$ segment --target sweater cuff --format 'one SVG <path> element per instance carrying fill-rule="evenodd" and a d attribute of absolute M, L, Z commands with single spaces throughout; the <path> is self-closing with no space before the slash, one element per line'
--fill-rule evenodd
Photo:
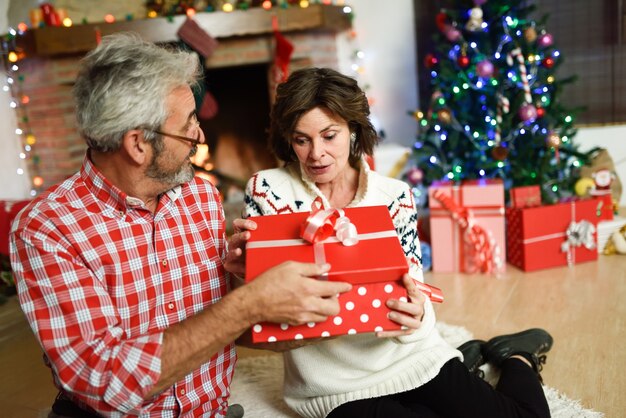
<path fill-rule="evenodd" d="M 404 344 L 414 343 L 415 342 L 426 338 L 430 335 L 432 331 L 435 326 L 436 319 L 434 309 L 432 303 L 429 299 L 426 299 L 424 306 L 424 315 L 421 326 L 411 334 L 393 338 L 397 343 Z"/>

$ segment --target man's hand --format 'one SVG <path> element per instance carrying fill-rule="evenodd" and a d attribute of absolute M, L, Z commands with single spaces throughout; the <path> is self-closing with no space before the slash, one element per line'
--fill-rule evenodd
<path fill-rule="evenodd" d="M 257 224 L 253 221 L 248 219 L 234 219 L 233 224 L 234 234 L 229 238 L 228 243 L 229 250 L 223 265 L 227 271 L 237 276 L 241 277 L 245 277 L 245 246 L 247 241 L 250 237 L 250 230 L 254 230 L 257 228 Z"/>
<path fill-rule="evenodd" d="M 389 299 L 385 304 L 392 310 L 388 315 L 389 319 L 403 326 L 404 329 L 392 331 L 383 331 L 376 333 L 377 337 L 385 338 L 392 337 L 397 337 L 411 334 L 421 326 L 424 313 L 424 307 L 425 297 L 417 287 L 413 279 L 406 273 L 403 277 L 403 283 L 407 290 L 408 296 L 408 302 L 404 302 L 396 299 Z"/>
<path fill-rule="evenodd" d="M 339 314 L 340 308 L 337 295 L 348 291 L 352 288 L 351 284 L 343 282 L 333 282 L 318 280 L 317 277 L 331 270 L 329 264 L 320 265 L 288 261 L 270 269 L 239 289 L 248 292 L 248 297 L 251 303 L 244 307 L 248 309 L 253 323 L 265 321 L 295 325 L 311 322 L 320 322 L 326 320 L 328 316 Z"/>

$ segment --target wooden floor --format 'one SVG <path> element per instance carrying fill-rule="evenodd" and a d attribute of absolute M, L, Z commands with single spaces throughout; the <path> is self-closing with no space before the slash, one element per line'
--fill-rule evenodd
<path fill-rule="evenodd" d="M 452 324 L 465 326 L 478 338 L 486 339 L 499 334 L 514 332 L 532 327 L 543 327 L 554 336 L 555 342 L 543 372 L 544 382 L 571 398 L 578 399 L 585 406 L 605 413 L 607 418 L 622 417 L 626 408 L 626 348 L 626 256 L 600 256 L 599 261 L 525 274 L 510 266 L 507 273 L 500 278 L 454 274 L 427 274 L 427 282 L 443 289 L 446 301 L 436 309 L 440 320 Z M 55 393 L 48 370 L 42 364 L 40 351 L 20 311 L 16 297 L 0 307 L 0 415 L 6 418 L 35 418 L 52 403 Z M 241 355 L 258 355 L 264 352 L 241 349 Z"/>

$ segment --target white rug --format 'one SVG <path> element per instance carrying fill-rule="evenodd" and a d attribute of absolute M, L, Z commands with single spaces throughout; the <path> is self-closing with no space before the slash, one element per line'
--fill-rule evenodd
<path fill-rule="evenodd" d="M 245 358 L 239 361 L 236 368 L 232 387 L 231 404 L 237 403 L 243 405 L 245 412 L 245 418 L 298 418 L 299 416 L 290 410 L 282 399 L 283 362 L 281 354 L 270 354 L 272 355 Z M 578 401 L 570 399 L 551 387 L 543 386 L 553 418 L 603 418 L 604 414 L 583 408 Z M 438 328 L 443 338 L 455 347 L 473 338 L 471 333 L 466 328 L 439 323 Z M 482 367 L 485 372 L 487 381 L 492 382 L 497 379 L 497 374 L 486 365 Z"/>

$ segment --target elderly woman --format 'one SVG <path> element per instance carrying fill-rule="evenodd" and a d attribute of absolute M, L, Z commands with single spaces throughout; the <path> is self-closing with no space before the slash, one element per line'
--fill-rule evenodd
<path fill-rule="evenodd" d="M 330 69 L 310 68 L 294 72 L 285 83 L 279 85 L 271 116 L 270 143 L 276 156 L 286 163 L 284 167 L 257 172 L 248 183 L 246 193 L 246 214 L 250 216 L 309 211 L 314 200 L 320 198 L 326 208 L 384 205 L 388 208 L 402 246 L 415 274 L 403 278 L 409 297 L 407 301 L 392 299 L 385 302 L 391 310 L 390 319 L 402 325 L 403 330 L 345 336 L 335 338 L 266 344 L 261 347 L 285 352 L 285 399 L 288 405 L 303 417 L 470 417 L 537 417 L 550 416 L 538 374 L 538 356 L 550 350 L 552 339 L 544 330 L 536 329 L 494 338 L 488 342 L 474 341 L 465 347 L 474 357 L 468 362 L 476 369 L 484 352 L 487 360 L 501 367 L 502 373 L 498 388 L 494 389 L 469 370 L 461 361 L 463 355 L 444 341 L 435 327 L 435 313 L 431 304 L 417 289 L 412 279 L 423 280 L 416 224 L 417 214 L 411 191 L 405 182 L 383 176 L 369 169 L 363 155 L 372 154 L 377 141 L 377 135 L 369 119 L 370 112 L 366 96 L 353 79 Z M 248 228 L 253 222 L 248 219 L 241 227 Z"/>

